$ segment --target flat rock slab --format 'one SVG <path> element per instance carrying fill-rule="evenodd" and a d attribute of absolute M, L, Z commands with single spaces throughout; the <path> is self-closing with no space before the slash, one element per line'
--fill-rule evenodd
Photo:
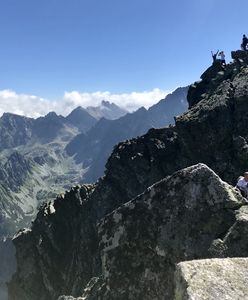
<path fill-rule="evenodd" d="M 175 278 L 176 284 L 175 300 L 223 300 L 248 299 L 248 258 L 227 258 L 225 259 L 213 259 L 197 260 L 179 263 L 177 266 Z"/>

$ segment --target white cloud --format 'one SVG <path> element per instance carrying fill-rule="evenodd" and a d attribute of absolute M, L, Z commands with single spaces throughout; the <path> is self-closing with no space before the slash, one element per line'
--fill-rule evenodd
<path fill-rule="evenodd" d="M 75 108 L 79 106 L 85 107 L 90 106 L 96 106 L 100 104 L 102 100 L 106 100 L 112 102 L 129 111 L 133 111 L 142 106 L 147 108 L 156 103 L 167 95 L 169 91 L 164 91 L 160 89 L 156 88 L 150 91 L 113 94 L 107 91 L 103 92 L 99 91 L 91 93 L 81 93 L 77 91 L 65 92 L 63 98 L 57 101 L 53 101 L 32 95 L 24 94 L 18 94 L 11 90 L 4 90 L 0 91 L 0 116 L 5 112 L 9 112 L 35 118 L 37 117 L 46 115 L 49 111 L 54 111 L 58 114 L 67 115 Z"/>

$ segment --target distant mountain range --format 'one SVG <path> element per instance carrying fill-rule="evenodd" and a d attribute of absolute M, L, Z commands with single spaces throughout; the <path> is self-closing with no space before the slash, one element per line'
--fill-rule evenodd
<path fill-rule="evenodd" d="M 45 200 L 53 198 L 55 194 L 60 192 L 74 184 L 88 181 L 92 182 L 103 175 L 106 162 L 115 144 L 127 139 L 133 138 L 144 133 L 151 127 L 157 128 L 173 123 L 173 117 L 184 112 L 187 108 L 186 96 L 188 87 L 178 89 L 147 110 L 143 107 L 132 113 L 128 113 L 116 105 L 103 100 L 99 106 L 85 108 L 79 107 L 73 110 L 68 116 L 64 117 L 53 112 L 49 112 L 46 116 L 34 119 L 5 112 L 0 119 L 0 209 L 0 237 L 13 233 L 21 226 L 25 225 L 35 214 L 38 206 Z"/>
<path fill-rule="evenodd" d="M 89 130 L 98 122 L 98 118 L 103 116 L 113 119 L 127 112 L 117 106 L 106 101 L 102 101 L 101 105 L 97 107 L 90 107 L 85 109 L 81 107 L 74 109 L 69 115 L 65 117 L 58 115 L 54 112 L 50 112 L 46 116 L 34 119 L 9 113 L 4 113 L 0 120 L 0 201 L 0 238 L 9 234 L 13 234 L 21 226 L 25 226 L 30 219 L 35 215 L 37 208 L 44 199 L 53 198 L 55 194 L 67 188 L 75 183 L 82 182 L 83 174 L 85 171 L 80 163 L 75 163 L 73 159 L 69 157 L 64 150 L 66 145 L 78 134 L 85 133 Z"/>
<path fill-rule="evenodd" d="M 187 101 L 186 99 L 188 87 L 184 88 L 179 88 L 148 109 L 142 107 L 133 113 L 129 113 L 116 120 L 108 120 L 103 118 L 98 122 L 86 133 L 82 133 L 73 138 L 71 142 L 66 147 L 66 151 L 69 155 L 74 156 L 77 163 L 83 163 L 83 166 L 88 168 L 88 170 L 84 177 L 84 182 L 93 182 L 103 175 L 105 164 L 115 145 L 121 141 L 133 138 L 143 134 L 149 129 L 162 127 L 174 123 L 174 117 L 186 111 L 187 107 Z"/>
<path fill-rule="evenodd" d="M 21 227 L 26 226 L 35 215 L 38 208 L 44 200 L 52 199 L 57 194 L 77 183 L 92 182 L 103 175 L 106 162 L 114 146 L 124 140 L 132 138 L 145 133 L 151 127 L 162 127 L 174 122 L 172 117 L 183 112 L 187 109 L 186 97 L 188 88 L 180 88 L 147 110 L 143 107 L 132 113 L 128 113 L 116 105 L 103 100 L 99 107 L 89 107 L 85 109 L 81 107 L 74 109 L 68 116 L 64 117 L 53 112 L 49 112 L 46 116 L 34 119 L 9 113 L 4 113 L 0 120 L 0 238 L 12 234 Z"/>
<path fill-rule="evenodd" d="M 89 107 L 85 109 L 81 107 L 74 109 L 66 118 L 53 112 L 49 112 L 46 116 L 34 119 L 10 113 L 4 113 L 0 120 L 0 150 L 12 148 L 34 142 L 43 143 L 50 142 L 58 138 L 59 139 L 65 141 L 69 140 L 78 133 L 87 132 L 91 127 L 97 123 L 99 119 L 103 117 L 111 120 L 116 119 L 126 114 L 127 112 L 116 105 L 107 101 L 103 101 L 98 107 Z"/>
<path fill-rule="evenodd" d="M 95 107 L 91 106 L 90 106 L 86 108 L 78 107 L 75 109 L 65 118 L 68 123 L 73 125 L 78 128 L 81 132 L 85 132 L 91 128 L 94 125 L 102 118 L 105 118 L 110 120 L 114 120 L 119 118 L 123 116 L 128 112 L 113 103 L 111 103 L 103 100 L 100 105 Z"/>

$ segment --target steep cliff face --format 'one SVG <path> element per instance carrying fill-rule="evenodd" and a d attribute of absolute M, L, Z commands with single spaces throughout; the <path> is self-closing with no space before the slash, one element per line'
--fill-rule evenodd
<path fill-rule="evenodd" d="M 8 299 L 8 295 L 6 282 L 10 281 L 12 276 L 16 270 L 16 260 L 12 258 L 15 257 L 15 248 L 13 244 L 11 239 L 5 239 L 4 241 L 0 239 L 0 258 L 1 256 L 0 265 L 0 271 L 1 269 L 0 276 L 0 299 L 3 300 Z"/>
<path fill-rule="evenodd" d="M 52 300 L 61 295 L 83 296 L 83 299 L 173 299 L 173 275 L 175 264 L 183 260 L 211 257 L 247 256 L 247 210 L 243 198 L 207 167 L 201 164 L 190 168 L 185 168 L 197 163 L 205 163 L 227 182 L 234 183 L 236 179 L 245 169 L 248 156 L 248 139 L 246 127 L 248 116 L 248 89 L 246 84 L 248 77 L 247 65 L 239 60 L 239 52 L 234 52 L 235 61 L 224 70 L 213 65 L 203 77 L 202 81 L 193 85 L 188 97 L 191 108 L 188 112 L 176 119 L 176 125 L 160 129 L 151 129 L 145 136 L 118 144 L 107 162 L 105 176 L 98 181 L 92 193 L 78 197 L 83 188 L 73 190 L 68 197 L 57 199 L 51 207 L 48 205 L 41 210 L 30 232 L 22 233 L 14 239 L 17 250 L 18 269 L 9 286 L 10 300 Z M 72 208 L 80 200 L 82 204 Z M 153 187 L 143 192 L 156 182 Z M 175 171 L 185 169 L 172 175 Z"/>
<path fill-rule="evenodd" d="M 94 189 L 94 186 L 85 186 L 72 188 L 71 190 L 60 196 L 55 200 L 44 205 L 38 214 L 31 230 L 22 230 L 14 239 L 14 243 L 17 248 L 19 247 L 23 250 L 17 253 L 18 268 L 17 272 L 9 286 L 9 299 L 27 299 L 38 300 L 56 299 L 60 294 L 70 291 L 73 295 L 78 294 L 94 274 L 98 272 L 97 264 L 99 264 L 96 253 L 97 247 L 95 232 L 94 214 L 92 212 L 91 204 L 87 199 Z M 81 249 L 84 249 L 84 253 L 81 257 Z"/>
<path fill-rule="evenodd" d="M 27 160 L 21 155 L 17 152 L 13 152 L 6 160 L 6 161 L 0 164 L 0 241 L 4 237 L 11 233 L 13 234 L 15 231 L 25 224 L 24 218 L 29 216 L 28 214 L 33 212 L 33 208 L 30 203 L 24 199 L 21 204 L 17 205 L 15 200 L 14 194 L 18 194 L 20 187 L 31 174 L 32 166 L 31 162 Z"/>
<path fill-rule="evenodd" d="M 8 113 L 4 113 L 2 117 L 0 119 L 0 147 L 1 151 L 3 149 L 10 148 L 25 144 L 31 139 L 32 135 L 32 128 L 34 123 L 33 119 L 15 115 L 13 114 Z"/>
<path fill-rule="evenodd" d="M 141 177 L 151 183 L 182 168 L 201 162 L 205 163 L 221 176 L 222 178 L 230 183 L 235 183 L 238 176 L 247 168 L 248 148 L 247 140 L 248 140 L 247 130 L 248 112 L 248 90 L 247 86 L 248 74 L 248 70 L 247 65 L 241 66 L 235 60 L 233 64 L 227 66 L 228 69 L 223 71 L 223 78 L 211 93 L 200 94 L 202 89 L 198 90 L 199 85 L 214 81 L 215 77 L 208 77 L 200 82 L 190 87 L 196 89 L 194 97 L 199 100 L 188 112 L 176 118 L 176 126 L 157 130 L 152 129 L 145 135 L 140 138 L 125 142 L 118 145 L 108 161 L 107 165 L 107 169 L 111 169 L 111 174 L 107 171 L 107 175 L 114 179 L 125 165 L 136 174 L 144 174 L 144 167 L 146 175 Z M 226 80 L 225 72 L 228 72 L 230 78 Z M 240 51 L 233 53 L 234 58 L 238 55 Z M 192 101 L 191 96 L 188 96 L 189 101 Z M 130 182 L 133 178 L 129 176 Z M 215 66 L 210 67 L 215 70 Z"/>

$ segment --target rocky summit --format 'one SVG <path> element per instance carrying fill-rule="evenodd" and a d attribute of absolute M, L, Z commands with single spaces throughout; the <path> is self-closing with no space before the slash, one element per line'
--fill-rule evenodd
<path fill-rule="evenodd" d="M 248 54 L 241 51 L 231 53 L 234 61 L 224 68 L 217 60 L 201 77 L 201 81 L 194 83 L 188 90 L 189 111 L 176 118 L 176 125 L 158 129 L 151 129 L 143 136 L 117 144 L 106 165 L 105 175 L 93 185 L 78 186 L 44 205 L 40 210 L 30 230 L 23 230 L 16 235 L 13 241 L 16 248 L 17 271 L 8 285 L 10 300 L 69 300 L 73 299 L 96 300 L 138 299 L 149 300 L 197 299 L 197 293 L 187 296 L 185 284 L 180 286 L 175 276 L 181 262 L 204 259 L 248 256 L 248 209 L 247 202 L 231 184 L 235 184 L 238 177 L 247 168 L 248 148 L 247 122 L 248 118 Z M 186 273 L 178 275 L 179 280 L 187 280 Z M 201 285 L 201 273 L 194 285 Z M 210 263 L 204 263 L 211 273 Z M 238 263 L 232 263 L 233 268 L 238 267 Z M 242 290 L 240 294 L 245 295 L 246 291 Z M 231 286 L 238 289 L 239 285 Z"/>

